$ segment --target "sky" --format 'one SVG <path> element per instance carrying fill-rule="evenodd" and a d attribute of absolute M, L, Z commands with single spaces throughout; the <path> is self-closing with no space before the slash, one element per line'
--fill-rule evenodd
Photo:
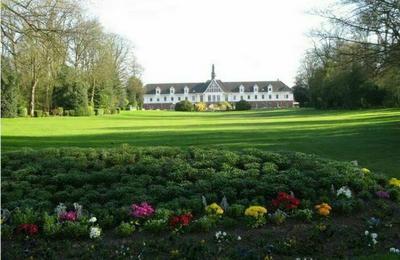
<path fill-rule="evenodd" d="M 312 8 L 320 8 L 324 1 L 318 0 L 91 0 L 89 9 L 99 20 L 107 31 L 117 33 L 133 42 L 135 55 L 139 64 L 143 67 L 143 82 L 148 83 L 201 82 L 210 79 L 211 65 L 215 63 L 216 78 L 224 81 L 246 81 L 279 80 L 293 87 L 295 77 L 305 50 L 312 47 L 312 42 L 307 36 L 311 29 L 318 26 L 321 22 L 321 18 L 308 14 Z"/>

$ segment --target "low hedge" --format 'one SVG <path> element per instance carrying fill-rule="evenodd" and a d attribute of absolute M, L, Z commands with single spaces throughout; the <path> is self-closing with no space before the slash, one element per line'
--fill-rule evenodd
<path fill-rule="evenodd" d="M 300 153 L 280 153 L 251 149 L 236 152 L 221 150 L 206 150 L 195 148 L 184 150 L 176 148 L 153 148 L 141 149 L 128 146 L 114 149 L 84 149 L 72 148 L 50 149 L 38 151 L 27 150 L 2 154 L 2 206 L 7 208 L 24 207 L 32 207 L 50 211 L 60 202 L 72 203 L 77 201 L 92 210 L 112 211 L 132 203 L 132 197 L 136 201 L 147 201 L 158 207 L 173 209 L 188 208 L 196 213 L 202 210 L 201 196 L 204 195 L 208 201 L 220 201 L 224 194 L 230 203 L 248 205 L 253 203 L 264 204 L 281 191 L 292 192 L 298 197 L 313 203 L 323 200 L 330 202 L 332 187 L 337 188 L 347 186 L 360 196 L 369 197 L 365 194 L 372 194 L 387 181 L 385 177 L 375 174 L 366 175 L 361 173 L 359 168 L 348 162 L 339 162 L 321 158 L 317 156 Z M 398 192 L 390 190 L 392 198 L 399 198 Z"/>

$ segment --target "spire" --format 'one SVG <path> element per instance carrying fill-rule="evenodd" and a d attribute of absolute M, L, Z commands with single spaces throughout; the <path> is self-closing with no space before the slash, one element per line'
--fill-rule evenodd
<path fill-rule="evenodd" d="M 212 64 L 212 68 L 211 79 L 214 80 L 215 78 L 215 71 L 214 64 Z"/>

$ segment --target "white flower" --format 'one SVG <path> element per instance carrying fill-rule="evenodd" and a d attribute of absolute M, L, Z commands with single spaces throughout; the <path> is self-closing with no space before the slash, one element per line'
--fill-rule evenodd
<path fill-rule="evenodd" d="M 345 197 L 350 198 L 352 197 L 352 193 L 350 189 L 346 186 L 344 186 L 340 188 L 337 192 L 337 196 L 344 195 Z"/>
<path fill-rule="evenodd" d="M 396 251 L 396 249 L 392 247 L 393 248 L 391 248 L 388 250 L 392 253 L 395 253 Z"/>
<path fill-rule="evenodd" d="M 228 234 L 225 232 L 223 232 L 222 235 L 225 236 Z"/>
<path fill-rule="evenodd" d="M 89 235 L 91 239 L 97 238 L 100 237 L 101 233 L 101 229 L 98 227 L 91 227 L 90 229 L 90 233 Z"/>
<path fill-rule="evenodd" d="M 95 217 L 93 217 L 89 219 L 89 223 L 95 223 L 97 220 L 97 218 Z"/>
<path fill-rule="evenodd" d="M 378 236 L 378 234 L 376 233 L 371 233 L 371 237 L 372 239 L 376 239 Z"/>
<path fill-rule="evenodd" d="M 372 241 L 374 245 L 377 244 L 377 240 L 376 239 L 372 239 Z"/>
<path fill-rule="evenodd" d="M 369 235 L 369 231 L 367 229 L 365 232 L 365 236 L 368 236 Z"/>
<path fill-rule="evenodd" d="M 239 242 L 241 240 L 241 236 L 238 236 L 237 239 Z"/>

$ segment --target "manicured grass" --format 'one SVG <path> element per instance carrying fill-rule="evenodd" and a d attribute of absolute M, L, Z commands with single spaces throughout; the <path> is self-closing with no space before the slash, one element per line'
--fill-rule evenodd
<path fill-rule="evenodd" d="M 62 117 L 2 119 L 2 146 L 3 152 L 28 147 L 36 149 L 51 147 L 73 146 L 82 147 L 111 147 L 126 143 L 138 146 L 195 146 L 210 147 L 222 146 L 228 149 L 239 149 L 253 147 L 270 150 L 291 150 L 317 154 L 324 157 L 341 160 L 358 160 L 359 164 L 390 176 L 400 176 L 400 109 L 363 110 L 353 111 L 322 111 L 307 109 L 295 109 L 293 110 L 269 110 L 261 111 L 191 113 L 167 111 L 143 111 L 123 112 L 118 115 L 109 115 L 101 117 Z"/>

